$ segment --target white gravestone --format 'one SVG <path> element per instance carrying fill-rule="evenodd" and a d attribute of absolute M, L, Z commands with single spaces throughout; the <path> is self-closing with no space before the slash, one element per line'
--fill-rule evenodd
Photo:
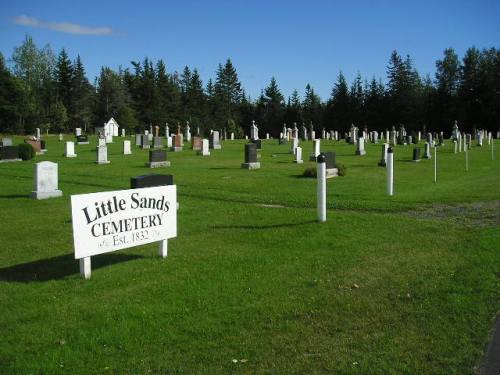
<path fill-rule="evenodd" d="M 63 134 L 60 133 L 59 136 L 59 141 L 63 141 Z"/>
<path fill-rule="evenodd" d="M 74 143 L 74 142 L 69 141 L 67 142 L 66 143 L 65 156 L 68 158 L 72 158 L 78 156 L 75 154 Z"/>
<path fill-rule="evenodd" d="M 355 153 L 357 155 L 361 155 L 359 156 L 366 155 L 366 152 L 364 148 L 365 144 L 364 139 L 363 137 L 357 139 L 357 149 Z"/>
<path fill-rule="evenodd" d="M 315 139 L 313 142 L 313 153 L 310 157 L 310 161 L 316 161 L 317 157 L 320 153 L 320 139 Z"/>
<path fill-rule="evenodd" d="M 127 136 L 126 135 L 125 129 L 122 129 L 121 132 L 121 136 L 123 137 Z"/>
<path fill-rule="evenodd" d="M 167 147 L 170 148 L 172 147 L 172 136 L 168 136 L 167 139 Z"/>
<path fill-rule="evenodd" d="M 124 155 L 128 155 L 132 154 L 131 149 L 131 144 L 130 140 L 124 140 L 123 143 L 123 153 Z"/>
<path fill-rule="evenodd" d="M 298 138 L 293 138 L 292 141 L 292 147 L 290 152 L 295 155 L 296 149 L 297 148 L 299 143 Z"/>
<path fill-rule="evenodd" d="M 230 139 L 232 140 L 236 139 L 234 138 L 234 134 L 233 131 L 230 135 Z"/>
<path fill-rule="evenodd" d="M 82 129 L 80 128 L 76 128 L 75 131 L 75 135 L 77 136 L 81 136 L 82 134 Z"/>
<path fill-rule="evenodd" d="M 294 162 L 298 164 L 302 164 L 303 163 L 302 156 L 302 148 L 300 147 L 296 147 L 295 152 L 295 158 Z"/>
<path fill-rule="evenodd" d="M 111 162 L 107 160 L 107 147 L 105 146 L 99 146 L 97 149 L 97 159 L 96 163 L 99 164 L 107 164 Z"/>
<path fill-rule="evenodd" d="M 35 163 L 34 182 L 34 191 L 31 192 L 31 198 L 39 200 L 44 199 L 55 197 L 58 197 L 63 195 L 61 190 L 58 190 L 58 165 L 59 164 L 47 161 Z"/>
<path fill-rule="evenodd" d="M 104 138 L 98 138 L 98 147 L 106 146 L 106 139 Z"/>
<path fill-rule="evenodd" d="M 203 139 L 202 142 L 202 149 L 199 151 L 198 152 L 199 155 L 206 156 L 210 156 L 209 147 L 209 140 L 207 139 Z"/>
<path fill-rule="evenodd" d="M 40 128 L 36 128 L 36 138 L 39 139 L 41 138 L 41 133 Z"/>

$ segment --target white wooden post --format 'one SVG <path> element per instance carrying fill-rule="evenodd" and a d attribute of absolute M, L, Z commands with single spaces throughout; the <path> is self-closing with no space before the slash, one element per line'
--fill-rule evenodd
<path fill-rule="evenodd" d="M 437 180 L 437 147 L 434 147 L 434 181 L 436 184 Z"/>
<path fill-rule="evenodd" d="M 168 254 L 168 241 L 166 238 L 165 240 L 159 241 L 159 254 L 162 258 L 166 258 Z"/>
<path fill-rule="evenodd" d="M 393 181 L 394 183 L 393 176 L 393 148 L 389 147 L 387 151 L 387 160 L 386 164 L 387 172 L 387 195 L 392 196 L 393 196 Z"/>
<path fill-rule="evenodd" d="M 326 167 L 325 156 L 321 153 L 317 158 L 317 200 L 318 222 L 326 222 Z"/>
<path fill-rule="evenodd" d="M 90 257 L 86 257 L 79 259 L 80 273 L 85 279 L 90 279 L 91 275 L 91 257 L 89 256 Z"/>

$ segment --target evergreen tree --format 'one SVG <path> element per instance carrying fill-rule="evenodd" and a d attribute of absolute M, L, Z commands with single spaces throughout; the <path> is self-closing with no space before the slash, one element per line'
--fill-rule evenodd
<path fill-rule="evenodd" d="M 436 113 L 439 117 L 436 122 L 444 127 L 449 126 L 451 129 L 451 125 L 456 118 L 457 102 L 457 92 L 460 79 L 460 64 L 458 56 L 452 48 L 449 48 L 444 50 L 444 56 L 442 60 L 436 60 L 436 81 L 437 91 L 436 104 L 438 107 Z"/>
<path fill-rule="evenodd" d="M 302 114 L 302 107 L 300 98 L 297 90 L 295 88 L 292 94 L 290 98 L 289 96 L 288 102 L 286 107 L 285 120 L 284 120 L 287 124 L 287 126 L 292 126 L 293 123 L 302 123 L 304 120 Z"/>
<path fill-rule="evenodd" d="M 94 95 L 94 89 L 87 79 L 83 64 L 79 55 L 78 55 L 74 63 L 73 75 L 71 81 L 71 100 L 69 117 L 71 121 L 71 131 L 78 127 L 83 128 L 92 123 L 93 119 Z"/>
<path fill-rule="evenodd" d="M 304 120 L 306 125 L 309 125 L 309 122 L 313 124 L 315 128 L 319 128 L 323 125 L 322 118 L 322 109 L 320 97 L 315 94 L 314 90 L 309 83 L 306 86 L 305 91 L 304 100 L 302 104 L 303 114 Z"/>
<path fill-rule="evenodd" d="M 327 103 L 326 117 L 327 119 L 327 127 L 330 129 L 337 129 L 343 132 L 348 130 L 352 122 L 350 103 L 350 97 L 347 82 L 342 72 L 340 72 L 337 81 L 334 85 L 330 98 Z"/>
<path fill-rule="evenodd" d="M 269 86 L 266 87 L 264 91 L 265 95 L 262 99 L 265 109 L 263 123 L 261 124 L 261 131 L 265 133 L 268 132 L 275 136 L 279 135 L 284 119 L 284 98 L 279 89 L 275 78 L 272 76 Z"/>
<path fill-rule="evenodd" d="M 359 71 L 351 87 L 350 94 L 350 106 L 352 122 L 360 128 L 365 125 L 364 106 L 364 95 L 362 83 L 362 79 Z"/>
<path fill-rule="evenodd" d="M 23 87 L 20 80 L 13 76 L 7 68 L 5 62 L 3 55 L 0 52 L 0 132 L 4 133 L 11 132 L 15 132 L 22 116 L 21 110 L 24 102 L 24 94 Z"/>
<path fill-rule="evenodd" d="M 478 121 L 480 117 L 481 107 L 481 101 L 479 88 L 480 82 L 479 66 L 480 64 L 480 53 L 478 49 L 474 47 L 467 50 L 462 63 L 460 89 L 459 87 L 460 105 L 463 112 L 462 117 L 467 129 L 471 131 L 474 127 L 478 126 Z"/>
<path fill-rule="evenodd" d="M 55 71 L 56 90 L 57 96 L 57 101 L 59 101 L 63 104 L 65 108 L 70 108 L 72 100 L 72 90 L 73 67 L 69 58 L 64 48 L 63 48 L 60 53 L 57 59 Z"/>

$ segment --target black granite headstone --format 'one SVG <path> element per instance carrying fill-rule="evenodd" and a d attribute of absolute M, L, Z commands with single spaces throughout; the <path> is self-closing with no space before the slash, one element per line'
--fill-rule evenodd
<path fill-rule="evenodd" d="M 254 143 L 248 143 L 250 144 L 245 144 L 245 163 L 256 163 L 257 161 L 257 145 Z"/>
<path fill-rule="evenodd" d="M 149 187 L 169 185 L 173 185 L 173 175 L 167 174 L 168 175 L 158 174 L 148 174 L 150 175 L 145 175 L 134 177 L 130 179 L 132 189 Z"/>
<path fill-rule="evenodd" d="M 165 150 L 151 150 L 153 151 L 149 151 L 149 161 L 150 163 L 155 162 L 162 162 L 167 160 L 167 154 Z"/>
<path fill-rule="evenodd" d="M 18 159 L 19 157 L 18 147 L 16 146 L 4 146 L 1 148 L 1 152 L 0 155 L 1 159 L 6 160 Z"/>
<path fill-rule="evenodd" d="M 326 152 L 321 154 L 325 155 L 326 169 L 332 169 L 336 167 L 336 156 L 335 152 Z"/>
<path fill-rule="evenodd" d="M 421 148 L 418 147 L 414 148 L 413 153 L 413 161 L 421 160 L 420 159 L 420 149 Z"/>
<path fill-rule="evenodd" d="M 77 141 L 77 143 L 86 142 L 88 142 L 88 136 L 86 135 L 80 135 L 76 137 Z"/>
<path fill-rule="evenodd" d="M 163 147 L 163 137 L 154 137 L 154 143 L 153 143 L 155 148 L 159 148 Z"/>

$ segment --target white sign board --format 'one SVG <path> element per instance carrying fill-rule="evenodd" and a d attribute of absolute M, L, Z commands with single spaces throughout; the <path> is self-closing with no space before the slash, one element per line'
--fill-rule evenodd
<path fill-rule="evenodd" d="M 177 233 L 177 197 L 175 185 L 154 187 L 76 195 L 71 196 L 72 217 L 75 254 L 75 259 L 79 259 L 118 250 L 176 237 Z"/>

